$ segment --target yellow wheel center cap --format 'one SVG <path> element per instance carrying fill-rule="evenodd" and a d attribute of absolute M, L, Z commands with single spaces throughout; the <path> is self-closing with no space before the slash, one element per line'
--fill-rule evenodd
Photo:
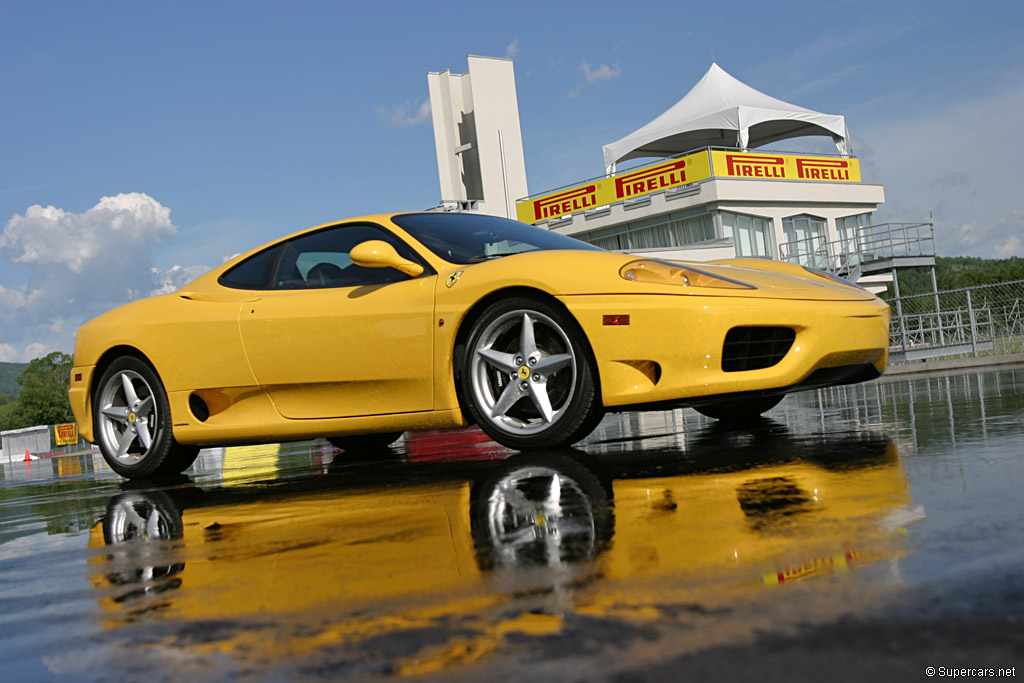
<path fill-rule="evenodd" d="M 128 413 L 128 421 L 131 423 L 135 423 L 137 419 L 137 415 L 133 412 Z"/>
<path fill-rule="evenodd" d="M 525 365 L 519 367 L 518 371 L 518 375 L 521 379 L 525 380 L 529 378 L 531 374 L 530 369 Z"/>

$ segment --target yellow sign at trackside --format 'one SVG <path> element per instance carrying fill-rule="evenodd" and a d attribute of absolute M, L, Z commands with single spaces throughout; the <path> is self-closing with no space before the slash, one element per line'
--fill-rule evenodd
<path fill-rule="evenodd" d="M 749 179 L 798 180 L 837 182 L 861 182 L 859 160 L 852 158 L 844 158 L 755 153 L 723 150 L 703 150 L 689 155 L 521 201 L 517 203 L 517 218 L 522 222 L 534 224 L 664 190 L 698 182 L 714 177 L 725 177 Z"/>
<path fill-rule="evenodd" d="M 56 446 L 65 446 L 77 444 L 79 439 L 77 423 L 68 423 L 54 425 Z"/>

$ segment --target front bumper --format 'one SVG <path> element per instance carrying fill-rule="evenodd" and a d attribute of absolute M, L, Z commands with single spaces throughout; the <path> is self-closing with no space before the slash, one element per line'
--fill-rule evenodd
<path fill-rule="evenodd" d="M 95 442 L 93 431 L 92 410 L 90 394 L 90 389 L 95 366 L 77 366 L 72 369 L 70 378 L 69 395 L 70 404 L 76 421 L 81 438 L 91 443 Z"/>
<path fill-rule="evenodd" d="M 627 295 L 619 296 L 573 296 L 560 298 L 582 326 L 595 354 L 605 407 L 676 401 L 750 391 L 795 390 L 815 372 L 823 369 L 870 365 L 879 373 L 885 370 L 888 354 L 890 308 L 880 300 L 819 301 L 711 296 Z M 735 326 L 786 327 L 795 330 L 795 339 L 789 351 L 779 362 L 767 368 L 727 372 L 722 367 L 723 345 L 727 332 Z M 606 325 L 603 320 L 608 316 L 629 316 L 629 325 Z"/>

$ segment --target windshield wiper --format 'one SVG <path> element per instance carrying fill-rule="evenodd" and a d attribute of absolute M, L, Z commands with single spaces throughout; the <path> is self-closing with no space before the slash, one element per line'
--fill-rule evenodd
<path fill-rule="evenodd" d="M 469 258 L 468 263 L 476 263 L 501 258 L 507 256 L 525 252 L 498 252 L 500 253 L 478 255 Z"/>

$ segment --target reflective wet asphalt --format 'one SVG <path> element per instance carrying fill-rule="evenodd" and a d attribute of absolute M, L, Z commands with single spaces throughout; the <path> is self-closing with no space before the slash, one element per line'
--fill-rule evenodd
<path fill-rule="evenodd" d="M 157 483 L 129 484 L 112 473 L 97 455 L 65 456 L 5 465 L 0 486 L 0 680 L 338 680 L 774 680 L 950 677 L 962 668 L 1009 675 L 1024 671 L 1024 367 L 1003 367 L 942 376 L 908 376 L 790 396 L 761 423 L 727 430 L 691 411 L 612 415 L 578 448 L 527 455 L 500 448 L 475 430 L 408 434 L 387 452 L 341 452 L 324 441 L 206 450 L 186 476 Z"/>

